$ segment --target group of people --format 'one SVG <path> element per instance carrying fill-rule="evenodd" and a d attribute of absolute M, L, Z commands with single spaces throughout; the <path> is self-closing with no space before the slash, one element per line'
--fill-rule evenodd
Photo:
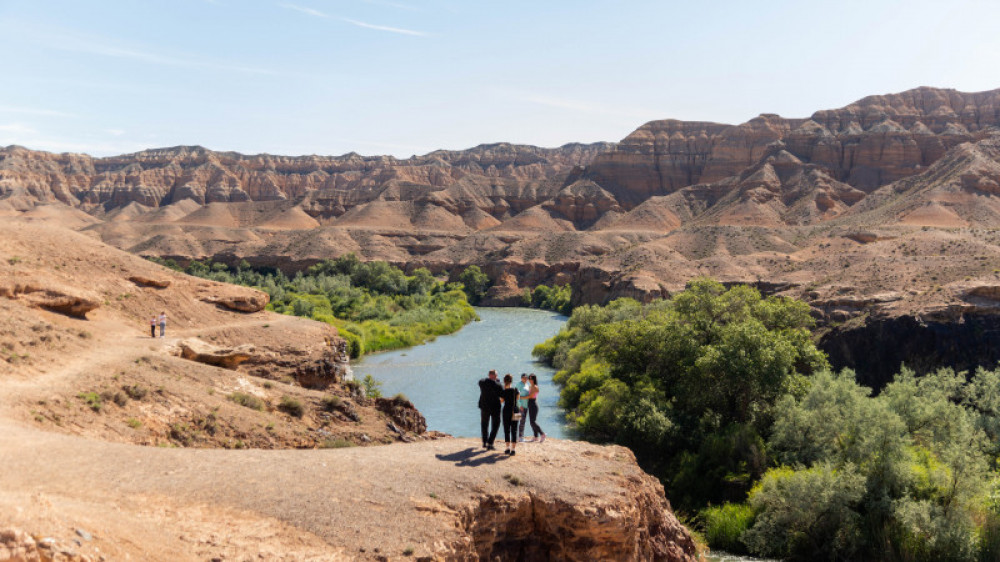
<path fill-rule="evenodd" d="M 478 382 L 480 390 L 479 407 L 481 411 L 481 424 L 483 447 L 488 450 L 495 450 L 494 443 L 500 426 L 502 425 L 506 449 L 505 454 L 514 456 L 517 443 L 525 441 L 524 434 L 526 420 L 530 421 L 534 436 L 530 441 L 544 442 L 546 436 L 536 421 L 538 413 L 537 397 L 539 393 L 538 381 L 535 374 L 521 373 L 520 382 L 514 384 L 512 374 L 505 374 L 502 386 L 496 370 L 490 370 L 487 377 Z"/>
<path fill-rule="evenodd" d="M 160 338 L 165 337 L 165 331 L 167 320 L 167 315 L 165 311 L 158 316 L 153 316 L 150 321 L 150 334 L 153 338 L 157 337 L 156 334 L 156 327 L 159 323 L 160 331 Z"/>

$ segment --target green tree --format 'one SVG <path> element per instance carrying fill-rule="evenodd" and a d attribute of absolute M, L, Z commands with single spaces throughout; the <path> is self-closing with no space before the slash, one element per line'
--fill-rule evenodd
<path fill-rule="evenodd" d="M 473 305 L 478 304 L 485 295 L 490 285 L 490 281 L 487 275 L 476 265 L 470 265 L 460 274 L 458 279 L 462 284 L 469 301 Z"/>

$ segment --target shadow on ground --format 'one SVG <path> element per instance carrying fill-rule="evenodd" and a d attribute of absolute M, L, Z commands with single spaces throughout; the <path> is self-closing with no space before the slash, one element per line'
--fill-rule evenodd
<path fill-rule="evenodd" d="M 486 464 L 494 464 L 499 461 L 507 458 L 507 455 L 501 454 L 494 451 L 490 451 L 482 450 L 478 448 L 469 447 L 463 450 L 448 454 L 438 454 L 434 456 L 439 460 L 447 462 L 454 462 L 457 467 L 474 467 Z"/>

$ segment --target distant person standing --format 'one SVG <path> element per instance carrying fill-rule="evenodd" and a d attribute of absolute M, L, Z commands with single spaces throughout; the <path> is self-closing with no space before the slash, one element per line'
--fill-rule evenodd
<path fill-rule="evenodd" d="M 152 338 L 156 338 L 156 334 L 157 316 L 155 315 L 151 317 L 150 324 L 150 334 Z"/>
<path fill-rule="evenodd" d="M 161 338 L 165 337 L 165 332 L 167 320 L 167 315 L 164 310 L 159 316 L 160 336 Z"/>
<path fill-rule="evenodd" d="M 529 377 L 528 414 L 529 412 L 530 422 L 534 436 L 530 441 L 535 441 L 544 442 L 546 436 L 536 421 L 538 413 L 537 397 L 539 393 L 538 381 L 536 376 L 533 372 Z"/>
<path fill-rule="evenodd" d="M 500 424 L 502 387 L 497 379 L 497 370 L 490 370 L 487 377 L 479 380 L 480 395 L 478 405 L 481 411 L 481 427 L 483 443 L 483 447 L 488 450 L 494 450 L 494 443 Z"/>
<path fill-rule="evenodd" d="M 527 397 L 529 393 L 529 383 L 527 373 L 522 373 L 519 381 L 515 386 L 519 394 L 517 402 L 518 409 L 520 416 L 518 431 L 518 441 L 524 441 L 524 431 L 528 416 L 528 402 Z"/>
<path fill-rule="evenodd" d="M 501 395 L 503 403 L 502 420 L 505 442 L 505 454 L 514 456 L 517 443 L 517 430 L 518 422 L 514 419 L 514 415 L 518 410 L 517 404 L 519 397 L 519 393 L 517 389 L 512 386 L 513 379 L 512 375 L 508 373 L 504 377 L 503 381 L 504 385 Z"/>

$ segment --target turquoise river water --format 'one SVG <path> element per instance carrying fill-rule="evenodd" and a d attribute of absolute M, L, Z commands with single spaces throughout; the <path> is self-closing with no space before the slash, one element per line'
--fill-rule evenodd
<path fill-rule="evenodd" d="M 553 370 L 532 360 L 531 351 L 534 346 L 556 334 L 568 318 L 551 312 L 524 308 L 476 308 L 481 320 L 467 325 L 455 334 L 439 337 L 435 341 L 412 348 L 370 355 L 353 365 L 355 378 L 362 379 L 368 374 L 383 383 L 382 392 L 386 396 L 404 393 L 425 416 L 430 430 L 436 430 L 460 437 L 480 437 L 480 416 L 477 403 L 479 393 L 477 383 L 491 369 L 496 369 L 501 377 L 506 373 L 513 373 L 516 383 L 521 372 L 534 373 L 538 376 L 540 390 L 538 423 L 549 438 L 569 438 L 562 410 L 557 407 L 559 387 L 552 382 Z M 530 425 L 525 426 L 525 435 L 531 437 Z M 497 440 L 503 440 L 502 429 Z"/>

